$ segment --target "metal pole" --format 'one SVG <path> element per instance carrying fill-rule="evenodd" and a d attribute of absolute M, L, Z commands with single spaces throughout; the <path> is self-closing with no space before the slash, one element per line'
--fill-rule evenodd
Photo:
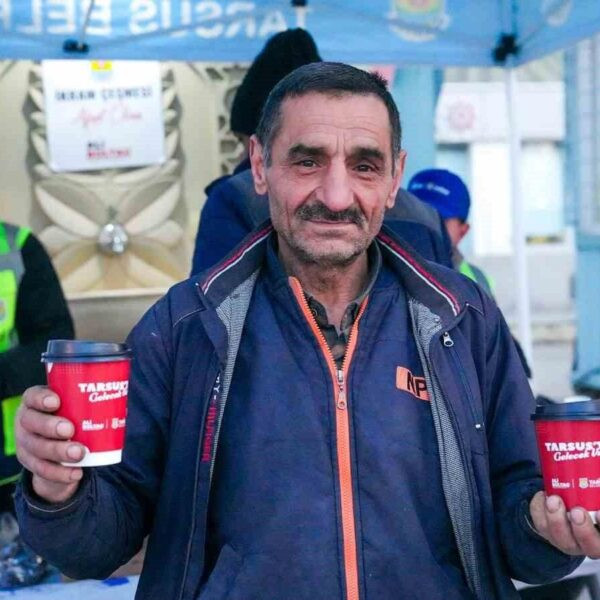
<path fill-rule="evenodd" d="M 509 65 L 505 70 L 505 82 L 508 117 L 510 150 L 509 160 L 512 215 L 512 233 L 514 253 L 514 266 L 516 275 L 517 309 L 518 325 L 517 336 L 527 359 L 530 364 L 532 359 L 532 340 L 528 273 L 526 247 L 526 239 L 524 219 L 525 212 L 521 194 L 521 134 L 519 126 L 517 104 L 518 81 L 515 68 Z M 513 57 L 509 57 L 510 62 Z"/>
<path fill-rule="evenodd" d="M 89 22 L 93 8 L 94 8 L 95 0 L 89 0 L 89 2 L 85 18 L 80 31 L 79 37 L 77 43 L 79 49 L 83 48 L 85 43 L 86 33 Z"/>
<path fill-rule="evenodd" d="M 296 7 L 295 12 L 296 10 L 296 21 L 297 27 L 302 29 L 306 29 L 306 11 L 307 11 L 306 7 Z"/>
<path fill-rule="evenodd" d="M 306 29 L 306 16 L 307 10 L 308 0 L 291 0 L 291 6 L 295 9 L 296 17 L 296 26 L 302 29 Z"/>

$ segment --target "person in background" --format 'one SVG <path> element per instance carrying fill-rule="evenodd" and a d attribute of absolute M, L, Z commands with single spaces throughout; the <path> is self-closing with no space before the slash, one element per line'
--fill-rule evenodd
<path fill-rule="evenodd" d="M 230 128 L 244 146 L 243 159 L 235 169 L 232 175 L 225 175 L 212 182 L 205 190 L 207 198 L 201 212 L 193 256 L 191 274 L 198 274 L 217 263 L 236 247 L 247 235 L 269 217 L 268 198 L 255 191 L 247 153 L 249 137 L 254 133 L 260 118 L 263 106 L 272 88 L 286 75 L 302 65 L 322 61 L 315 43 L 309 32 L 302 29 L 292 29 L 277 34 L 268 40 L 264 48 L 255 59 L 238 89 L 232 105 Z M 424 257 L 447 266 L 451 266 L 451 243 L 439 214 L 405 190 L 400 189 L 394 206 L 386 212 L 385 223 L 390 227 Z"/>
<path fill-rule="evenodd" d="M 443 219 L 452 244 L 452 259 L 453 267 L 461 273 L 477 283 L 490 297 L 494 297 L 494 284 L 492 279 L 480 268 L 466 260 L 458 247 L 471 228 L 468 219 L 470 207 L 470 196 L 467 186 L 458 175 L 448 170 L 435 168 L 420 171 L 411 178 L 408 185 L 408 190 L 421 200 L 436 209 Z M 532 372 L 524 352 L 517 340 L 513 338 L 518 353 L 528 378 L 532 378 Z"/>
<path fill-rule="evenodd" d="M 14 419 L 21 400 L 21 395 L 27 387 L 45 382 L 45 373 L 40 356 L 50 338 L 74 338 L 73 323 L 60 284 L 48 255 L 41 244 L 29 229 L 0 221 L 0 392 L 2 415 L 2 426 L 0 430 L 1 455 L 0 462 L 0 512 L 14 512 L 12 497 L 15 481 L 20 477 L 21 467 L 15 455 Z"/>
<path fill-rule="evenodd" d="M 467 187 L 461 178 L 453 172 L 443 169 L 434 168 L 420 171 L 411 178 L 408 185 L 408 190 L 421 200 L 435 208 L 442 216 L 452 244 L 452 261 L 454 268 L 480 285 L 489 295 L 493 296 L 493 280 L 479 268 L 466 260 L 459 249 L 459 245 L 470 229 L 468 218 L 470 207 L 470 195 Z"/>
<path fill-rule="evenodd" d="M 232 105 L 230 117 L 230 128 L 243 146 L 242 160 L 235 168 L 232 175 L 223 175 L 212 182 L 204 189 L 207 199 L 202 209 L 197 234 L 192 263 L 192 275 L 213 265 L 223 257 L 254 228 L 254 224 L 248 227 L 244 215 L 240 219 L 238 202 L 241 190 L 229 182 L 232 177 L 245 171 L 250 180 L 250 161 L 248 155 L 248 145 L 250 137 L 254 133 L 259 120 L 264 103 L 271 90 L 279 80 L 299 66 L 322 60 L 312 37 L 305 29 L 296 28 L 283 31 L 271 37 L 254 60 L 236 92 Z"/>

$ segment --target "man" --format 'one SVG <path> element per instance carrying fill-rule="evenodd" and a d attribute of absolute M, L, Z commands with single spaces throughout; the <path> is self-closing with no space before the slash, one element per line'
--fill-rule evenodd
<path fill-rule="evenodd" d="M 271 89 L 286 75 L 302 65 L 321 61 L 315 42 L 309 33 L 302 29 L 289 29 L 270 38 L 251 66 L 236 93 L 231 111 L 231 129 L 244 145 L 244 158 L 234 171 L 233 176 L 224 176 L 211 183 L 205 190 L 207 198 L 202 210 L 196 238 L 192 262 L 192 275 L 198 274 L 219 262 L 241 242 L 248 234 L 269 217 L 268 198 L 263 194 L 258 194 L 255 189 L 247 153 L 250 136 L 255 133 L 263 106 Z M 404 190 L 400 190 L 395 204 L 386 214 L 385 223 L 390 227 L 424 257 L 444 265 L 451 266 L 451 250 L 449 238 L 438 213 Z"/>
<path fill-rule="evenodd" d="M 70 338 L 74 336 L 73 323 L 59 282 L 47 253 L 29 229 L 0 221 L 0 393 L 2 412 L 0 475 L 0 512 L 14 512 L 12 497 L 15 482 L 20 476 L 21 469 L 15 455 L 14 419 L 25 388 L 45 382 L 45 373 L 39 357 L 50 338 Z"/>
<path fill-rule="evenodd" d="M 204 275 L 175 286 L 142 320 L 129 337 L 134 353 L 125 451 L 121 465 L 83 470 L 58 464 L 79 459 L 84 449 L 69 441 L 74 425 L 52 415 L 61 400 L 43 387 L 30 390 L 18 420 L 19 457 L 27 470 L 17 496 L 19 518 L 26 539 L 70 576 L 104 577 L 134 553 L 150 533 L 138 599 L 345 599 L 392 598 L 497 599 L 517 598 L 510 576 L 537 583 L 568 574 L 581 560 L 569 555 L 600 554 L 600 539 L 587 512 L 572 510 L 570 523 L 557 497 L 544 498 L 529 415 L 530 391 L 506 327 L 494 303 L 473 284 L 451 270 L 424 261 L 381 226 L 385 209 L 395 201 L 404 163 L 397 108 L 381 79 L 344 64 L 317 63 L 297 69 L 274 87 L 249 150 L 257 193 L 268 193 L 272 221 L 259 228 L 224 261 Z"/>
<path fill-rule="evenodd" d="M 452 260 L 454 268 L 480 285 L 489 295 L 493 297 L 493 285 L 491 279 L 478 267 L 468 262 L 459 250 L 459 245 L 470 229 L 468 218 L 470 207 L 470 195 L 467 187 L 459 176 L 445 169 L 432 168 L 420 171 L 411 178 L 407 189 L 421 200 L 436 209 L 442 217 L 451 240 L 452 246 Z"/>

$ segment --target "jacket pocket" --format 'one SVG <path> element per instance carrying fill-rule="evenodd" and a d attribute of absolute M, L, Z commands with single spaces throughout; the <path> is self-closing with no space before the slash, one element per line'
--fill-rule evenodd
<path fill-rule="evenodd" d="M 230 545 L 224 545 L 220 552 L 216 563 L 207 581 L 202 588 L 196 600 L 226 600 L 240 570 L 242 563 L 242 558 Z"/>

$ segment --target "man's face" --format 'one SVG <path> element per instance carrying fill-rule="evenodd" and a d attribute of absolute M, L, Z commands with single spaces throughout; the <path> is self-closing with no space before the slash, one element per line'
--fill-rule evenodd
<path fill-rule="evenodd" d="M 290 251 L 299 261 L 331 267 L 348 265 L 365 251 L 380 229 L 386 208 L 393 206 L 403 170 L 404 153 L 397 159 L 393 175 L 390 126 L 387 110 L 383 102 L 375 96 L 348 95 L 333 97 L 317 93 L 310 93 L 297 98 L 288 98 L 282 103 L 281 126 L 272 144 L 270 165 L 266 166 L 260 144 L 254 136 L 251 141 L 250 153 L 256 190 L 260 194 L 268 193 L 271 217 L 282 251 Z"/>
<path fill-rule="evenodd" d="M 452 243 L 452 247 L 457 247 L 460 242 L 468 232 L 470 228 L 470 224 L 463 222 L 460 218 L 452 217 L 445 219 L 445 225 Z"/>

